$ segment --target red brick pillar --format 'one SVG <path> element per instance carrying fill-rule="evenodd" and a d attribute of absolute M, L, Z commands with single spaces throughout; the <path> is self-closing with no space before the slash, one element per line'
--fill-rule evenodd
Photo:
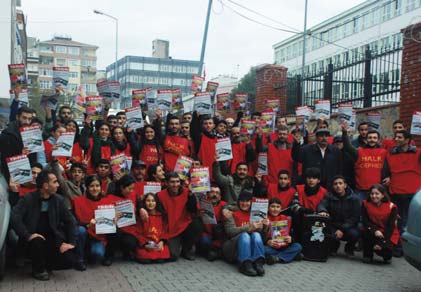
<path fill-rule="evenodd" d="M 264 65 L 256 68 L 256 96 L 255 107 L 256 111 L 261 112 L 265 110 L 265 100 L 270 99 L 277 98 L 280 100 L 281 110 L 281 114 L 286 114 L 286 103 L 287 81 L 287 68 L 282 66 L 276 65 Z"/>
<path fill-rule="evenodd" d="M 421 22 L 409 26 L 401 30 L 403 39 L 403 48 L 402 59 L 401 78 L 400 101 L 400 119 L 404 121 L 408 126 L 409 130 L 413 113 L 416 110 L 421 111 Z M 414 136 L 417 146 L 421 146 L 421 136 Z"/>

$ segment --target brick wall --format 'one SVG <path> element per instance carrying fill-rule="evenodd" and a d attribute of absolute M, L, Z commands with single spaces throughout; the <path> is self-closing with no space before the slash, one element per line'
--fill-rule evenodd
<path fill-rule="evenodd" d="M 264 111 L 265 107 L 265 100 L 268 99 L 278 98 L 280 100 L 281 108 L 281 113 L 286 113 L 286 97 L 287 68 L 282 66 L 276 65 L 262 65 L 256 69 L 256 93 L 255 110 L 260 112 Z"/>
<path fill-rule="evenodd" d="M 416 110 L 421 110 L 421 22 L 411 25 L 401 30 L 403 38 L 402 69 L 401 73 L 400 108 L 400 118 L 409 125 L 410 125 L 413 112 Z M 414 139 L 417 145 L 421 145 L 421 136 L 413 136 Z"/>

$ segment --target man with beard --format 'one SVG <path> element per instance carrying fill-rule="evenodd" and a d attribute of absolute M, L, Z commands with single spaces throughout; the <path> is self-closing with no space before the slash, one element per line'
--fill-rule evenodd
<path fill-rule="evenodd" d="M 166 136 L 163 143 L 164 154 L 165 168 L 166 171 L 173 171 L 177 160 L 180 155 L 187 156 L 191 156 L 191 150 L 189 146 L 189 139 L 180 134 L 180 122 L 178 117 L 170 115 L 167 121 L 167 127 Z"/>
<path fill-rule="evenodd" d="M 362 122 L 358 125 L 358 129 L 359 135 L 356 139 L 352 141 L 352 145 L 357 148 L 360 147 L 364 146 L 367 142 L 368 124 L 367 122 Z"/>
<path fill-rule="evenodd" d="M 356 185 L 356 193 L 360 198 L 361 201 L 366 200 L 368 191 L 373 184 L 380 184 L 385 177 L 387 170 L 387 164 L 385 163 L 386 159 L 387 151 L 380 146 L 380 135 L 377 131 L 373 130 L 368 131 L 367 136 L 367 143 L 356 150 L 351 144 L 347 132 L 347 123 L 342 123 L 342 138 L 344 145 L 344 151 L 350 154 L 355 162 L 354 166 Z"/>
<path fill-rule="evenodd" d="M 182 120 L 181 123 L 181 135 L 189 140 L 189 147 L 191 155 L 194 156 L 196 151 L 195 152 L 195 147 L 194 142 L 191 137 L 190 132 L 190 122 L 187 120 Z"/>
<path fill-rule="evenodd" d="M 216 184 L 211 184 L 210 191 L 206 195 L 206 200 L 212 203 L 215 217 L 217 224 L 204 224 L 204 231 L 197 245 L 199 251 L 204 254 L 209 261 L 214 261 L 222 256 L 222 241 L 224 238 L 224 226 L 222 212 L 223 207 L 226 206 L 226 202 L 221 200 L 221 191 L 220 187 Z M 205 210 L 199 210 L 203 217 Z"/>
<path fill-rule="evenodd" d="M 233 127 L 231 131 L 231 142 L 233 159 L 228 161 L 228 165 L 230 169 L 230 173 L 234 173 L 236 165 L 240 162 L 244 161 L 248 164 L 252 162 L 256 159 L 256 154 L 250 142 L 250 139 L 248 135 L 241 137 L 240 134 L 240 127 Z"/>

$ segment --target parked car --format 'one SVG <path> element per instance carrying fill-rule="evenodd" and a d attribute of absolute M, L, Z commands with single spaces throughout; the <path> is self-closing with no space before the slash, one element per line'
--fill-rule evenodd
<path fill-rule="evenodd" d="M 4 276 L 5 272 L 6 258 L 6 235 L 7 235 L 10 216 L 11 209 L 8 200 L 8 188 L 6 180 L 4 176 L 0 173 L 0 280 L 2 280 Z"/>
<path fill-rule="evenodd" d="M 404 255 L 407 261 L 416 268 L 421 271 L 421 189 L 415 195 L 411 201 L 409 209 L 408 219 L 406 231 L 402 234 L 402 238 L 404 253 Z"/>

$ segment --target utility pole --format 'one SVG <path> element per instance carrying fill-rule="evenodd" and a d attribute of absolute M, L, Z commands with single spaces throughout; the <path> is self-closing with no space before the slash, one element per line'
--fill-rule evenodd
<path fill-rule="evenodd" d="M 210 18 L 210 14 L 212 7 L 212 0 L 209 0 L 207 14 L 206 20 L 205 27 L 202 44 L 200 60 L 198 74 L 200 76 L 202 76 L 202 72 L 203 68 L 205 51 L 206 47 L 207 38 L 209 23 Z"/>
<path fill-rule="evenodd" d="M 308 4 L 308 0 L 305 0 L 305 9 L 304 22 L 303 41 L 302 61 L 301 80 L 301 105 L 304 105 L 305 90 L 304 86 L 305 86 L 304 80 L 305 66 L 306 44 L 307 28 L 307 16 Z"/>

